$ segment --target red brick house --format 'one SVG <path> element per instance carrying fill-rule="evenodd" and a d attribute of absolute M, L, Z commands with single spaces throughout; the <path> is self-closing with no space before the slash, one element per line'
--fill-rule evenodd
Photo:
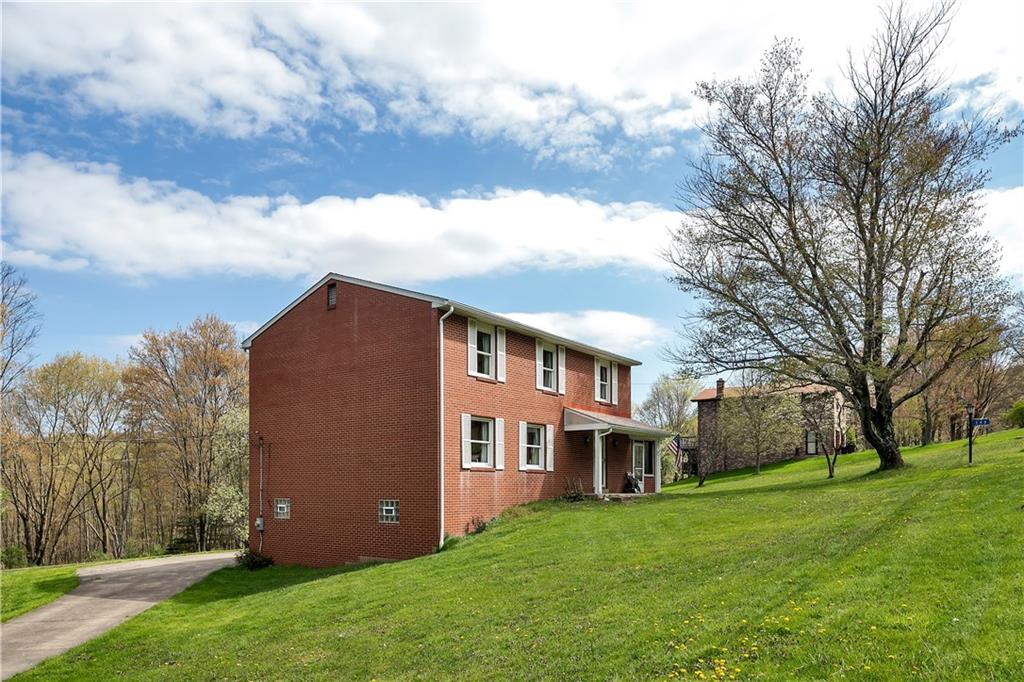
<path fill-rule="evenodd" d="M 449 536 L 461 535 L 513 505 L 563 495 L 568 482 L 580 482 L 586 493 L 598 495 L 623 491 L 627 470 L 636 473 L 648 493 L 661 491 L 656 442 L 669 434 L 631 419 L 630 375 L 636 360 L 554 335 L 452 300 L 330 273 L 242 342 L 250 360 L 250 429 L 253 435 L 250 474 L 250 543 L 279 562 L 322 566 L 369 559 L 402 559 L 431 552 Z"/>
<path fill-rule="evenodd" d="M 837 452 L 845 445 L 849 408 L 841 394 L 833 388 L 820 385 L 802 385 L 771 391 L 793 396 L 798 401 L 804 414 L 791 442 L 783 444 L 776 450 L 762 456 L 762 464 Z M 720 411 L 723 401 L 738 399 L 744 395 L 744 388 L 726 386 L 724 379 L 718 379 L 714 388 L 704 389 L 691 400 L 697 404 L 698 411 L 697 462 L 703 462 L 709 473 L 732 470 L 754 466 L 754 459 L 741 447 L 730 447 L 719 453 L 716 445 Z M 749 395 L 756 395 L 757 387 L 747 389 Z"/>

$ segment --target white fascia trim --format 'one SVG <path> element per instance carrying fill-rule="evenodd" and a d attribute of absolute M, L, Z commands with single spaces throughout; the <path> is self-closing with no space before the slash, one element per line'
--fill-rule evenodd
<path fill-rule="evenodd" d="M 323 285 L 330 281 L 337 281 L 391 293 L 428 302 L 434 307 L 441 307 L 444 303 L 444 299 L 436 296 L 353 277 L 338 274 L 333 272 L 326 275 L 299 296 L 244 340 L 241 345 L 244 350 L 250 348 L 253 340 Z"/>
<path fill-rule="evenodd" d="M 476 308 L 456 301 L 445 299 L 433 304 L 435 308 L 440 307 L 453 306 L 458 314 L 516 331 L 522 334 L 548 341 L 556 345 L 562 345 L 584 353 L 615 361 L 628 366 L 637 366 L 643 364 L 638 360 L 623 356 L 576 341 L 555 335 L 550 333 L 518 322 L 512 319 Z"/>

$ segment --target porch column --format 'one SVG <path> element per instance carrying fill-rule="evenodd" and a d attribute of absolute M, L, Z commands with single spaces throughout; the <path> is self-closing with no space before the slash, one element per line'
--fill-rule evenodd
<path fill-rule="evenodd" d="M 661 457 L 660 445 L 662 440 L 654 440 L 654 454 L 653 456 L 655 472 L 654 470 L 655 482 L 655 493 L 661 493 L 662 474 Z"/>
<path fill-rule="evenodd" d="M 593 447 L 593 480 L 594 494 L 598 496 L 602 496 L 601 483 L 601 439 L 599 436 L 599 432 L 596 428 L 592 433 Z"/>

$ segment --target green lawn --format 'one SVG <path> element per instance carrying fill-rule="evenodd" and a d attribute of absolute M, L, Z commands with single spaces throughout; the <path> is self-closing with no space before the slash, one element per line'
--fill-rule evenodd
<path fill-rule="evenodd" d="M 79 585 L 79 580 L 75 574 L 78 565 L 61 565 L 56 566 L 15 569 L 5 569 L 0 572 L 0 623 L 8 620 L 52 601 Z"/>
<path fill-rule="evenodd" d="M 762 475 L 734 474 L 712 479 L 699 491 L 690 482 L 669 487 L 663 496 L 632 503 L 546 503 L 518 509 L 485 532 L 441 553 L 411 561 L 345 570 L 278 568 L 252 573 L 227 568 L 100 638 L 26 674 L 28 678 L 244 679 L 560 678 L 809 679 L 1024 679 L 1024 430 L 985 435 L 976 446 L 976 466 L 967 468 L 964 442 L 905 451 L 908 469 L 875 474 L 876 459 L 869 452 L 840 458 L 837 480 L 827 481 L 822 460 L 770 467 Z"/>

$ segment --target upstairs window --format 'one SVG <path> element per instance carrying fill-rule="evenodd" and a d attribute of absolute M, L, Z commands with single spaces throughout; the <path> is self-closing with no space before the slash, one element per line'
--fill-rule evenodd
<path fill-rule="evenodd" d="M 597 397 L 599 401 L 610 402 L 610 363 L 603 360 L 598 360 L 597 373 L 597 388 L 598 386 Z"/>
<path fill-rule="evenodd" d="M 616 362 L 595 357 L 594 366 L 594 397 L 597 402 L 607 403 L 618 405 L 618 366 Z"/>
<path fill-rule="evenodd" d="M 337 287 L 336 283 L 329 283 L 327 286 L 327 309 L 335 309 L 337 301 Z"/>
<path fill-rule="evenodd" d="M 536 342 L 536 389 L 552 392 L 565 393 L 565 347 L 555 345 L 537 337 Z"/>
<path fill-rule="evenodd" d="M 477 374 L 490 377 L 493 376 L 494 359 L 493 346 L 493 328 L 481 326 L 478 322 L 476 336 L 476 370 Z"/>
<path fill-rule="evenodd" d="M 505 352 L 506 332 L 504 328 L 486 324 L 470 318 L 467 322 L 468 334 L 467 342 L 468 354 L 468 374 L 472 376 L 495 379 L 499 382 L 505 382 Z"/>
<path fill-rule="evenodd" d="M 553 344 L 543 343 L 541 347 L 541 385 L 543 389 L 554 391 L 556 390 L 557 362 L 556 348 Z"/>

